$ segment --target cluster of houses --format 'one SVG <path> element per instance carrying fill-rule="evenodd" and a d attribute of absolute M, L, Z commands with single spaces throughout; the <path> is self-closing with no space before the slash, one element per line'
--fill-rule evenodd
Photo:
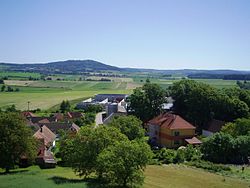
<path fill-rule="evenodd" d="M 59 134 L 60 130 L 62 130 L 70 132 L 74 134 L 79 131 L 80 128 L 74 123 L 72 122 L 76 119 L 83 117 L 83 114 L 80 112 L 67 112 L 66 114 L 58 113 L 57 113 L 50 117 L 38 117 L 34 114 L 30 112 L 22 112 L 22 116 L 24 116 L 25 117 L 27 122 L 27 126 L 29 126 L 33 132 L 33 136 L 38 140 L 38 147 L 36 160 L 36 164 L 37 164 L 44 168 L 55 167 L 56 163 L 56 161 L 52 152 L 51 151 L 52 148 L 55 147 L 55 141 L 59 138 Z M 23 157 L 22 159 L 22 163 L 24 166 L 27 161 L 27 158 Z"/>
<path fill-rule="evenodd" d="M 51 150 L 55 146 L 55 142 L 59 137 L 60 130 L 68 131 L 74 134 L 78 132 L 80 128 L 73 121 L 79 118 L 83 118 L 84 114 L 80 112 L 67 112 L 66 114 L 56 113 L 50 117 L 38 117 L 30 112 L 22 112 L 22 115 L 27 119 L 27 125 L 33 130 L 33 135 L 39 142 L 36 161 L 37 164 L 45 168 L 49 167 L 53 167 L 56 165 L 56 161 Z M 156 146 L 170 148 L 177 148 L 188 144 L 195 145 L 200 145 L 202 142 L 197 138 L 196 131 L 196 127 L 178 115 L 171 112 L 172 102 L 163 105 L 165 112 L 147 122 L 145 127 L 150 140 L 151 144 Z M 77 108 L 85 110 L 91 105 L 101 105 L 105 110 L 96 115 L 96 125 L 107 125 L 114 117 L 119 116 L 127 115 L 127 106 L 126 99 L 129 95 L 119 94 L 99 94 L 92 98 L 83 101 L 77 104 Z M 225 122 L 212 119 L 202 131 L 203 136 L 209 136 L 220 131 Z M 23 158 L 23 162 L 25 163 L 26 158 Z"/>

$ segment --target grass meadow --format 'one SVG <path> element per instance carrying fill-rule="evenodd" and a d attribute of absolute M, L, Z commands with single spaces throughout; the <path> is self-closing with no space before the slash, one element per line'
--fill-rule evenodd
<path fill-rule="evenodd" d="M 182 165 L 178 165 L 156 166 L 152 165 L 147 167 L 145 173 L 145 182 L 143 186 L 145 188 L 201 188 L 199 187 L 206 188 L 222 188 L 249 188 L 250 182 L 241 178 L 237 177 L 229 177 L 211 173 L 203 170 L 184 166 Z M 0 188 L 34 188 L 32 187 L 40 188 L 53 188 L 51 187 L 66 188 L 70 187 L 75 188 L 99 188 L 104 187 L 98 183 L 92 180 L 87 180 L 81 179 L 75 175 L 71 168 L 61 167 L 57 167 L 54 169 L 41 169 L 37 166 L 32 166 L 25 169 L 17 169 L 13 171 L 9 174 L 0 174 Z M 247 170 L 250 171 L 249 167 Z"/>

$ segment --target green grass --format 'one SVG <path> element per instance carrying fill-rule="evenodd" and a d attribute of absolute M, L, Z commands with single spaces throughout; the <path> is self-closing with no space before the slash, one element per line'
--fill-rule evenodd
<path fill-rule="evenodd" d="M 242 188 L 249 188 L 250 182 L 239 178 L 233 178 L 219 175 L 208 172 L 202 170 L 179 165 L 157 166 L 152 165 L 147 167 L 145 173 L 146 178 L 145 179 L 144 188 L 183 188 L 181 187 L 190 188 L 211 188 L 209 187 L 218 188 L 235 188 L 233 187 Z M 94 188 L 104 187 L 96 182 L 88 181 L 81 179 L 73 173 L 72 168 L 61 167 L 57 167 L 54 169 L 43 169 L 43 170 L 36 166 L 33 166 L 25 169 L 17 169 L 6 175 L 4 174 L 0 174 L 0 188 L 31 188 L 35 187 L 42 188 L 55 188 L 53 187 L 64 188 L 72 187 L 75 188 Z"/>
<path fill-rule="evenodd" d="M 30 77 L 35 78 L 39 78 L 42 76 L 38 73 L 24 72 L 13 72 L 5 71 L 7 72 L 1 71 L 0 73 L 0 77 L 9 77 L 18 79 L 21 78 L 28 78 Z"/>
<path fill-rule="evenodd" d="M 209 187 L 218 188 L 236 188 L 234 187 L 241 188 L 247 188 L 250 186 L 250 182 L 248 181 L 237 178 L 233 178 L 215 174 L 200 169 L 192 168 L 186 166 L 172 165 L 166 166 L 149 166 L 145 173 L 146 177 L 144 187 L 149 188 L 153 187 L 156 188 L 177 188 L 181 187 L 190 188 L 211 188 Z M 249 167 L 248 170 L 250 171 Z"/>

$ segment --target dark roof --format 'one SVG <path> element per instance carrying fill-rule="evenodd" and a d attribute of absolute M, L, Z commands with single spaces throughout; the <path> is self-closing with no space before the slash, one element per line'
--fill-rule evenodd
<path fill-rule="evenodd" d="M 61 129 L 67 131 L 69 130 L 74 132 L 78 132 L 80 128 L 76 124 L 72 123 L 58 122 L 50 122 L 52 123 L 47 123 L 39 124 L 40 126 L 44 125 L 50 129 L 53 133 L 58 134 L 58 131 Z"/>
<path fill-rule="evenodd" d="M 171 129 L 195 129 L 195 127 L 191 124 L 178 115 L 173 114 L 169 113 L 163 113 L 165 114 L 161 114 L 158 116 L 149 121 L 150 124 L 155 125 L 162 126 L 160 127 Z"/>
<path fill-rule="evenodd" d="M 215 133 L 220 131 L 222 127 L 226 124 L 226 122 L 214 119 L 212 119 L 212 120 L 208 122 L 208 123 L 204 128 L 204 130 L 211 131 L 209 132 Z"/>
<path fill-rule="evenodd" d="M 56 121 L 56 118 L 54 117 L 29 117 L 31 118 L 27 118 L 33 123 L 40 123 L 38 122 L 43 121 L 41 123 L 45 122 L 44 121 L 48 122 L 52 122 Z"/>

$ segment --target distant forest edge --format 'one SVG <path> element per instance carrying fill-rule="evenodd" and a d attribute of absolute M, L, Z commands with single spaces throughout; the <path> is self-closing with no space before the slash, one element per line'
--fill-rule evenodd
<path fill-rule="evenodd" d="M 172 75 L 178 75 L 190 78 L 201 79 L 214 79 L 237 80 L 250 80 L 250 71 L 225 70 L 202 70 L 190 69 L 168 70 L 147 69 L 141 68 L 121 68 L 114 66 L 108 65 L 97 61 L 91 60 L 68 60 L 66 61 L 61 61 L 46 63 L 21 64 L 15 63 L 0 63 L 0 72 L 6 71 L 25 72 L 29 72 L 47 74 L 83 74 L 89 72 L 99 72 L 99 73 L 103 72 L 123 74 L 129 73 L 133 74 L 135 73 L 139 73 L 158 74 L 164 77 L 169 77 Z"/>
<path fill-rule="evenodd" d="M 240 74 L 212 74 L 200 73 L 198 74 L 194 74 L 188 75 L 188 78 L 195 79 L 215 79 L 232 80 L 241 80 L 245 81 L 246 80 L 250 80 L 250 75 L 249 73 L 245 74 L 244 73 Z"/>

